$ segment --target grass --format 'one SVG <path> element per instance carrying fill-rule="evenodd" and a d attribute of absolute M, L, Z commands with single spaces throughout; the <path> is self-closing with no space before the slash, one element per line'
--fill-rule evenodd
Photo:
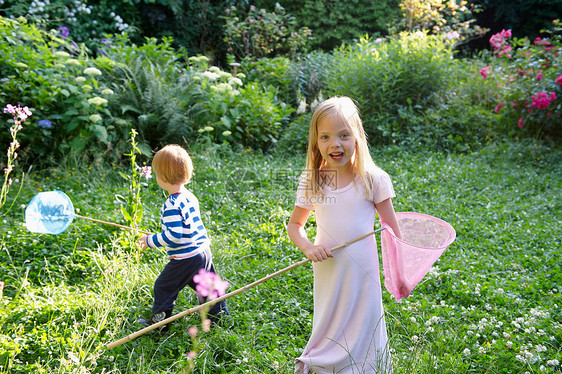
<path fill-rule="evenodd" d="M 418 211 L 450 221 L 459 236 L 408 299 L 397 304 L 385 290 L 383 295 L 396 373 L 559 373 L 562 356 L 561 238 L 562 150 L 538 145 L 513 142 L 486 146 L 482 151 L 469 154 L 412 153 L 400 148 L 372 151 L 376 162 L 392 176 L 397 196 L 394 202 L 397 211 Z M 166 260 L 163 253 L 156 250 L 140 254 L 131 243 L 134 237 L 113 227 L 76 220 L 67 231 L 57 236 L 31 234 L 22 223 L 25 205 L 38 190 L 60 189 L 68 194 L 81 215 L 122 223 L 115 195 L 125 193 L 125 181 L 119 176 L 120 166 L 61 166 L 27 176 L 20 196 L 9 214 L 1 217 L 3 230 L 0 234 L 0 280 L 6 283 L 0 305 L 0 373 L 177 373 L 190 366 L 186 355 L 193 347 L 186 328 L 200 323 L 197 315 L 175 322 L 167 336 L 148 334 L 108 351 L 104 345 L 140 329 L 135 318 L 150 314 L 152 284 Z M 302 259 L 302 254 L 290 243 L 284 229 L 294 202 L 296 173 L 304 166 L 304 155 L 270 157 L 216 148 L 194 152 L 195 174 L 191 188 L 200 200 L 202 215 L 213 241 L 212 247 L 218 272 L 235 289 Z M 199 335 L 200 350 L 194 362 L 196 373 L 290 373 L 309 336 L 312 318 L 312 269 L 307 264 L 227 301 L 233 317 L 228 325 Z M 153 180 L 142 192 L 145 206 L 144 228 L 156 231 L 163 195 Z M 184 290 L 177 302 L 176 313 L 196 303 L 193 292 Z M 309 219 L 309 235 L 314 235 L 314 218 Z"/>

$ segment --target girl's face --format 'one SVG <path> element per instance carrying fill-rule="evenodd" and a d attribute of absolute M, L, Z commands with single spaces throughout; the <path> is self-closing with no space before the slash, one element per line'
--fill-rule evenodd
<path fill-rule="evenodd" d="M 350 166 L 355 153 L 356 144 L 356 140 L 350 127 L 343 121 L 336 118 L 327 117 L 318 123 L 318 133 L 317 144 L 320 152 L 329 169 L 338 169 Z"/>

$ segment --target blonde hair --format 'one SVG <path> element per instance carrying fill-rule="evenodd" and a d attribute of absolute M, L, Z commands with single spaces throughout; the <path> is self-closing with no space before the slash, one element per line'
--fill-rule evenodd
<path fill-rule="evenodd" d="M 166 183 L 175 184 L 185 184 L 191 179 L 193 171 L 193 166 L 191 158 L 185 149 L 178 145 L 172 144 L 164 147 L 155 154 L 152 161 L 152 168 L 157 177 Z"/>
<path fill-rule="evenodd" d="M 316 109 L 312 117 L 309 130 L 309 136 L 306 165 L 306 196 L 318 197 L 323 196 L 323 188 L 320 176 L 320 170 L 326 163 L 322 156 L 318 147 L 318 127 L 321 122 L 327 118 L 333 118 L 342 121 L 349 127 L 356 141 L 355 148 L 355 155 L 352 160 L 353 171 L 362 179 L 365 185 L 366 198 L 370 197 L 374 188 L 373 173 L 378 168 L 373 161 L 368 148 L 367 139 L 359 113 L 358 109 L 354 102 L 348 97 L 332 97 L 321 103 Z"/>

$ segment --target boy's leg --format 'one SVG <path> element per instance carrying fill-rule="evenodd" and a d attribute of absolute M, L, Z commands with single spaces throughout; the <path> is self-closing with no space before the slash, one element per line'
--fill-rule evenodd
<path fill-rule="evenodd" d="M 186 284 L 194 290 L 196 290 L 196 284 L 193 280 L 193 277 L 198 273 L 200 269 L 205 269 L 206 271 L 216 273 L 212 260 L 212 256 L 210 250 L 208 250 L 195 257 L 198 258 L 197 265 L 193 267 L 194 270 L 190 277 L 187 280 Z M 229 312 L 225 300 L 213 305 L 208 312 L 208 317 L 212 323 L 218 323 L 222 317 L 229 317 Z M 199 299 L 199 303 L 204 303 L 206 300 Z"/>

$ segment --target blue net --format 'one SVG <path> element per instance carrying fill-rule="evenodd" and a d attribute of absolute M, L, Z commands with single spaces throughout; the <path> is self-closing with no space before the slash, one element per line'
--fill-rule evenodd
<path fill-rule="evenodd" d="M 25 214 L 26 227 L 30 231 L 35 233 L 54 234 L 59 234 L 65 231 L 70 225 L 75 217 L 73 204 L 69 198 L 64 192 L 59 191 L 39 192 L 30 202 L 26 209 Z"/>

